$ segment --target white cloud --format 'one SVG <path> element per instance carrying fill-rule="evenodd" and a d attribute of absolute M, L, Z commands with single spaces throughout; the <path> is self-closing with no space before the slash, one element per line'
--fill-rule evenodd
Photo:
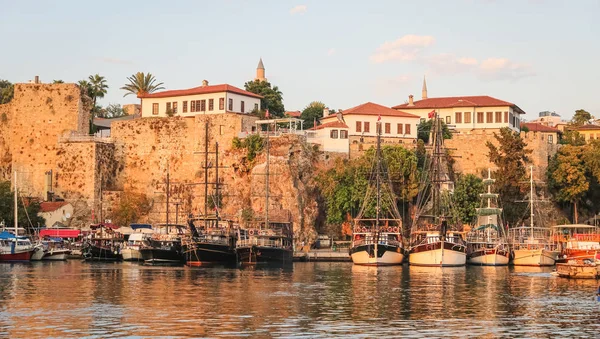
<path fill-rule="evenodd" d="M 495 58 L 493 57 L 483 60 L 479 66 L 479 75 L 482 79 L 489 80 L 506 80 L 515 81 L 525 77 L 534 76 L 535 74 L 530 64 L 527 64 L 514 62 L 506 58 Z"/>
<path fill-rule="evenodd" d="M 424 48 L 430 46 L 435 43 L 435 38 L 431 36 L 406 35 L 394 41 L 387 41 L 377 48 L 376 53 L 370 56 L 371 63 L 382 63 L 390 61 L 411 61 L 417 59 Z"/>
<path fill-rule="evenodd" d="M 444 53 L 440 54 L 434 55 L 424 58 L 422 61 L 425 65 L 429 67 L 429 72 L 437 74 L 453 74 L 466 72 L 470 71 L 474 69 L 478 63 L 477 59 L 470 57 L 458 57 L 453 54 L 449 53 Z"/>
<path fill-rule="evenodd" d="M 327 52 L 327 56 L 332 56 L 334 55 L 336 51 L 335 48 L 330 48 Z"/>
<path fill-rule="evenodd" d="M 101 61 L 108 63 L 115 64 L 133 64 L 133 62 L 129 60 L 127 60 L 116 58 L 108 57 L 104 57 L 100 59 L 102 60 Z"/>
<path fill-rule="evenodd" d="M 290 10 L 290 14 L 294 15 L 297 14 L 304 14 L 307 10 L 307 6 L 305 5 L 297 5 Z"/>

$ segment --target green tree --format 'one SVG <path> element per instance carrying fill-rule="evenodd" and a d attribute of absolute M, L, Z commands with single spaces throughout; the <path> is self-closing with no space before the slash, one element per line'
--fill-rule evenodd
<path fill-rule="evenodd" d="M 247 161 L 253 161 L 258 154 L 263 150 L 263 146 L 264 142 L 262 138 L 261 138 L 259 134 L 252 134 L 241 140 L 236 137 L 233 138 L 232 143 L 232 149 L 247 149 Z"/>
<path fill-rule="evenodd" d="M 14 95 L 14 85 L 8 81 L 6 80 L 1 80 L 0 78 L 0 104 L 4 104 L 7 103 L 11 101 Z"/>
<path fill-rule="evenodd" d="M 586 170 L 583 159 L 584 157 L 583 147 L 580 146 L 566 145 L 558 151 L 549 167 L 549 187 L 555 192 L 555 196 L 558 201 L 571 203 L 573 207 L 573 219 L 574 223 L 578 223 L 578 204 L 589 188 L 589 183 L 586 177 Z"/>
<path fill-rule="evenodd" d="M 156 83 L 155 77 L 150 73 L 137 72 L 126 79 L 130 82 L 119 89 L 126 90 L 125 96 L 132 94 L 138 96 L 145 94 L 153 93 L 153 92 L 164 89 L 162 82 Z"/>
<path fill-rule="evenodd" d="M 104 77 L 97 74 L 88 76 L 89 82 L 89 92 L 93 101 L 93 107 L 96 107 L 98 98 L 103 98 L 107 92 L 108 86 Z"/>
<path fill-rule="evenodd" d="M 112 215 L 112 219 L 116 225 L 126 226 L 132 223 L 139 222 L 140 218 L 148 215 L 153 205 L 153 201 L 148 198 L 145 194 L 131 191 L 125 191 L 119 200 L 113 206 Z"/>
<path fill-rule="evenodd" d="M 53 80 L 53 84 L 64 84 L 64 81 L 62 80 Z"/>
<path fill-rule="evenodd" d="M 433 119 L 428 119 L 424 121 L 421 121 L 417 127 L 418 137 L 419 140 L 423 140 L 424 144 L 429 142 L 430 133 L 432 125 Z M 452 134 L 445 122 L 442 121 L 442 125 L 443 137 L 445 139 L 452 139 Z"/>
<path fill-rule="evenodd" d="M 515 202 L 518 200 L 523 200 L 525 191 L 524 182 L 527 174 L 525 164 L 530 161 L 529 155 L 533 151 L 525 149 L 526 144 L 519 134 L 506 127 L 500 130 L 500 134 L 494 133 L 498 146 L 488 141 L 486 144 L 489 150 L 488 156 L 491 162 L 495 164 L 498 169 L 492 174 L 496 178 L 495 187 L 495 191 L 499 193 L 500 197 L 500 203 L 504 208 L 505 220 L 512 225 L 516 223 L 524 214 L 527 207 L 525 204 Z"/>
<path fill-rule="evenodd" d="M 480 207 L 480 195 L 483 191 L 484 187 L 482 179 L 472 174 L 468 174 L 466 175 L 459 175 L 458 179 L 456 182 L 453 196 L 454 206 L 459 214 L 460 220 L 467 223 L 471 223 L 475 220 L 476 214 L 476 208 Z"/>
<path fill-rule="evenodd" d="M 19 197 L 17 202 L 18 210 L 18 222 L 19 226 L 31 230 L 31 226 L 36 227 L 45 226 L 45 219 L 37 215 L 40 210 L 40 202 L 36 199 L 25 197 Z M 11 183 L 8 181 L 0 181 L 0 220 L 4 221 L 6 227 L 12 227 L 14 224 L 14 191 L 11 190 Z M 25 204 L 28 207 L 24 207 Z"/>
<path fill-rule="evenodd" d="M 127 114 L 123 109 L 120 104 L 110 104 L 104 109 L 102 109 L 101 113 L 101 117 L 106 118 L 115 118 L 120 117 L 128 115 Z"/>
<path fill-rule="evenodd" d="M 314 125 L 315 119 L 317 122 L 323 117 L 323 110 L 327 107 L 324 103 L 317 101 L 313 101 L 307 106 L 303 110 L 300 117 L 304 122 L 304 127 L 307 128 Z"/>
<path fill-rule="evenodd" d="M 580 126 L 586 124 L 592 119 L 594 118 L 590 113 L 585 110 L 581 109 L 577 110 L 576 110 L 574 115 L 571 121 L 571 124 L 575 126 Z"/>
<path fill-rule="evenodd" d="M 567 129 L 563 134 L 561 139 L 559 143 L 564 144 L 576 146 L 581 146 L 586 144 L 585 137 L 582 135 L 576 130 L 571 129 Z"/>
<path fill-rule="evenodd" d="M 262 110 L 268 109 L 271 116 L 276 117 L 283 117 L 285 112 L 283 101 L 283 95 L 277 86 L 272 87 L 270 82 L 266 81 L 255 80 L 246 82 L 244 86 L 247 91 L 260 95 L 264 98 L 261 99 L 261 106 Z"/>

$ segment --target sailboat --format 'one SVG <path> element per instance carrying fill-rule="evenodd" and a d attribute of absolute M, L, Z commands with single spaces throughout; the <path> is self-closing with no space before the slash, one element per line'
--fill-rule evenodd
<path fill-rule="evenodd" d="M 509 229 L 509 236 L 513 252 L 513 264 L 516 266 L 550 266 L 554 265 L 560 253 L 557 249 L 557 245 L 551 241 L 551 232 L 550 228 L 538 225 L 536 226 L 534 220 L 534 194 L 533 165 L 530 168 L 530 196 L 528 201 L 530 209 L 530 226 L 523 225 L 519 227 L 514 227 Z"/>
<path fill-rule="evenodd" d="M 270 122 L 267 126 L 266 147 L 265 186 L 265 211 L 264 218 L 257 219 L 247 225 L 247 227 L 238 229 L 238 238 L 236 244 L 236 254 L 238 262 L 242 265 L 271 264 L 291 264 L 293 257 L 293 225 L 291 221 L 291 217 L 289 213 L 285 217 L 281 217 L 277 220 L 270 219 L 269 210 L 269 198 L 270 194 L 269 177 L 270 148 L 269 137 Z"/>
<path fill-rule="evenodd" d="M 459 230 L 460 224 L 454 211 L 451 207 L 451 193 L 453 186 L 448 174 L 448 168 L 446 160 L 447 155 L 443 143 L 442 122 L 437 113 L 432 111 L 433 120 L 430 140 L 431 144 L 430 151 L 425 163 L 422 174 L 419 193 L 417 197 L 417 204 L 411 231 L 409 262 L 411 265 L 424 266 L 464 266 L 466 262 L 466 244 L 463 239 L 462 234 Z"/>
<path fill-rule="evenodd" d="M 17 176 L 16 170 L 14 173 L 14 234 L 4 230 L 0 234 L 0 262 L 26 261 L 30 261 L 31 257 L 34 252 L 34 246 L 29 238 L 19 235 L 18 218 L 18 199 Z"/>
<path fill-rule="evenodd" d="M 488 168 L 488 177 L 482 181 L 487 187 L 487 192 L 479 195 L 482 199 L 481 204 L 481 208 L 476 209 L 477 220 L 475 226 L 467 235 L 468 252 L 467 263 L 473 265 L 486 265 L 495 266 L 508 265 L 510 257 L 510 248 L 505 233 L 501 216 L 503 209 L 498 207 L 498 194 L 491 192 L 491 185 L 496 181 L 491 176 L 491 170 Z"/>
<path fill-rule="evenodd" d="M 380 266 L 385 265 L 401 265 L 405 256 L 402 233 L 402 220 L 396 204 L 395 197 L 382 156 L 381 145 L 381 122 L 377 120 L 377 143 L 375 156 L 366 195 L 359 212 L 354 221 L 352 245 L 349 250 L 352 260 L 355 265 Z M 366 217 L 368 207 L 371 206 L 375 197 L 375 219 Z M 383 209 L 389 210 L 388 216 L 384 216 Z"/>

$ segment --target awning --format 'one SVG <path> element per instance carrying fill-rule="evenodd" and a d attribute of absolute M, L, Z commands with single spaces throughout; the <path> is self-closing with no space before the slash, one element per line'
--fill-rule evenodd
<path fill-rule="evenodd" d="M 90 227 L 93 231 L 94 230 L 101 227 L 113 229 L 116 229 L 120 227 L 111 223 L 100 223 L 98 224 L 94 224 L 90 225 Z"/>
<path fill-rule="evenodd" d="M 68 238 L 76 238 L 81 234 L 81 230 L 69 229 L 44 229 L 40 231 L 40 236 L 42 237 L 47 236 L 51 237 Z"/>
<path fill-rule="evenodd" d="M 129 225 L 133 230 L 142 229 L 152 229 L 152 225 L 148 224 L 139 224 L 133 223 Z"/>

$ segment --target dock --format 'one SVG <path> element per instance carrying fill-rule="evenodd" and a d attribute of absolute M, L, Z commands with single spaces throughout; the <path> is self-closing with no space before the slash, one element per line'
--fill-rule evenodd
<path fill-rule="evenodd" d="M 352 261 L 347 248 L 338 250 L 324 249 L 313 249 L 306 251 L 295 251 L 293 256 L 294 261 L 315 262 L 350 262 Z"/>

